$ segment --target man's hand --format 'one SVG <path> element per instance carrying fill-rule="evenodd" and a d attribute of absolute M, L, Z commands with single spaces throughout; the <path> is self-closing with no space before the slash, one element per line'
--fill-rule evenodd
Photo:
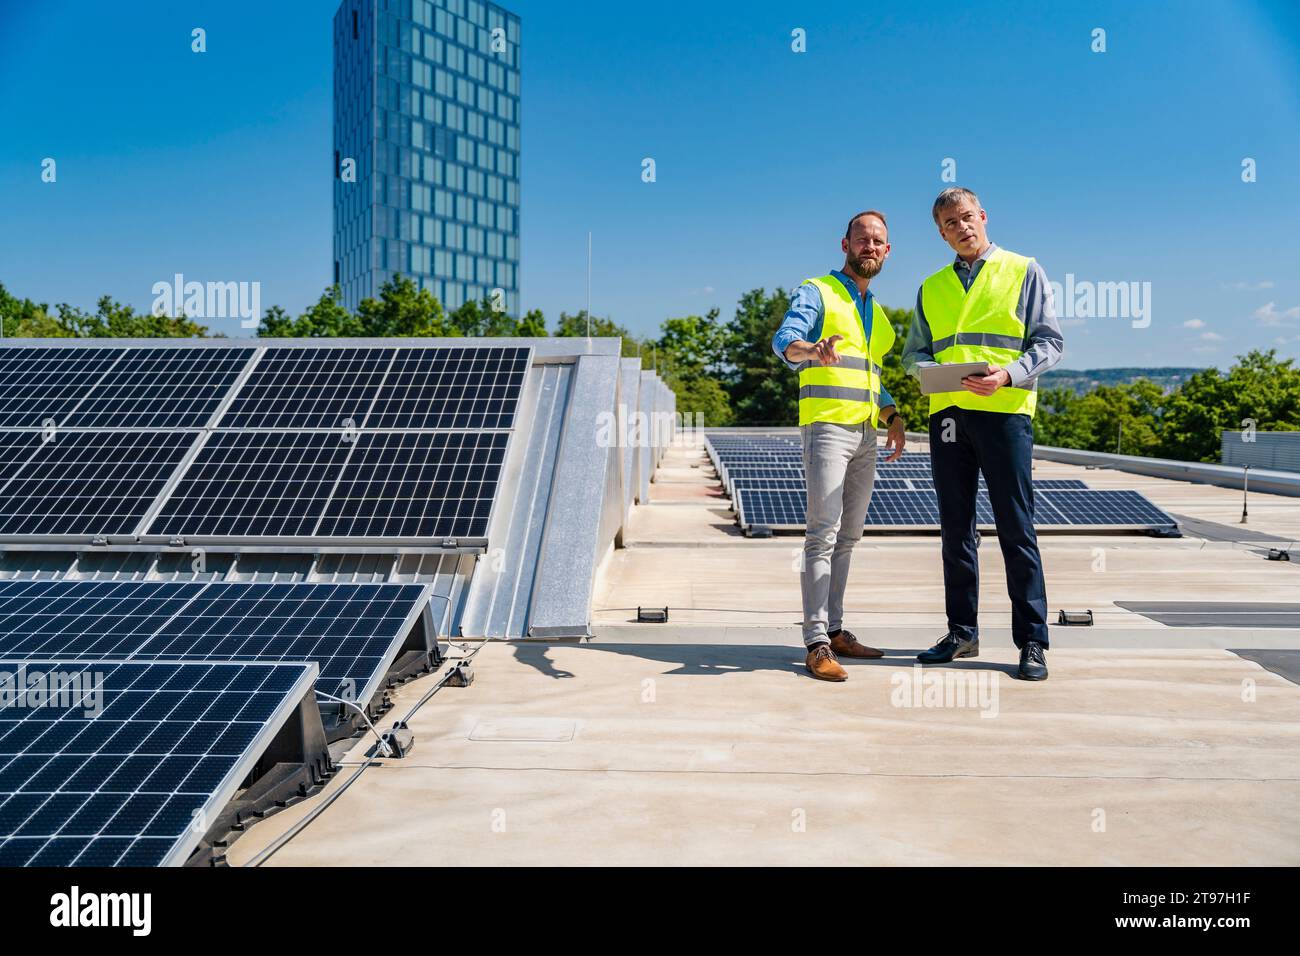
<path fill-rule="evenodd" d="M 840 357 L 835 347 L 836 343 L 842 340 L 843 336 L 836 334 L 813 344 L 799 339 L 787 346 L 785 354 L 790 361 L 796 363 L 810 360 L 814 360 L 823 365 L 836 365 L 840 363 Z"/>
<path fill-rule="evenodd" d="M 836 334 L 819 341 L 814 347 L 816 357 L 822 365 L 836 365 L 840 363 L 840 357 L 835 347 L 836 343 L 842 340 L 843 336 Z"/>
<path fill-rule="evenodd" d="M 885 450 L 889 452 L 892 448 L 894 452 L 883 460 L 887 462 L 893 462 L 900 458 L 904 450 L 906 442 L 905 425 L 903 418 L 899 415 L 893 419 L 888 428 Z M 890 406 L 881 412 L 886 413 L 895 407 Z"/>
<path fill-rule="evenodd" d="M 990 364 L 988 374 L 981 376 L 967 376 L 962 379 L 962 384 L 965 389 L 981 396 L 991 396 L 1000 388 L 1010 384 L 1010 375 L 1004 368 Z"/>

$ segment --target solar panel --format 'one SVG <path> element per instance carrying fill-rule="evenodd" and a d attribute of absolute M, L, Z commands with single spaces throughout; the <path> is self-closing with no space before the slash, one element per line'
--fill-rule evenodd
<path fill-rule="evenodd" d="M 1035 496 L 1036 519 L 1039 523 L 1075 525 L 1166 528 L 1176 526 L 1175 520 L 1139 493 L 1131 490 L 1046 490 Z"/>
<path fill-rule="evenodd" d="M 732 482 L 730 492 L 733 499 L 742 491 L 757 490 L 771 490 L 796 491 L 806 494 L 806 485 L 802 478 L 777 478 L 773 479 L 755 478 L 742 478 Z"/>
<path fill-rule="evenodd" d="M 0 430 L 0 492 L 29 459 L 34 449 L 45 437 L 43 432 Z"/>
<path fill-rule="evenodd" d="M 509 435 L 503 432 L 345 433 L 336 431 L 300 433 L 258 432 L 219 432 L 212 435 L 148 529 L 150 535 L 197 537 L 438 537 L 485 538 L 491 507 L 500 480 Z"/>
<path fill-rule="evenodd" d="M 34 444 L 31 456 L 0 490 L 0 535 L 64 535 L 131 534 L 193 442 L 197 433 L 120 431 L 82 432 L 59 430 L 52 440 Z"/>
<path fill-rule="evenodd" d="M 1033 486 L 1036 491 L 1047 490 L 1087 490 L 1088 487 L 1085 482 L 1077 479 L 1033 479 Z M 929 478 L 912 477 L 907 479 L 916 490 L 934 490 L 934 481 Z M 981 474 L 978 484 L 981 489 L 987 486 L 985 480 Z"/>
<path fill-rule="evenodd" d="M 804 472 L 803 467 L 747 465 L 727 468 L 727 478 L 732 481 L 746 477 L 769 478 L 794 477 L 803 478 Z"/>
<path fill-rule="evenodd" d="M 106 370 L 121 357 L 125 350 L 116 348 L 41 348 L 8 347 L 0 349 L 0 428 L 41 427 L 51 421 L 58 425 Z"/>
<path fill-rule="evenodd" d="M 337 431 L 323 432 L 214 432 L 187 470 L 146 532 L 155 535 L 278 537 L 310 536 L 321 516 L 354 444 L 347 432 Z"/>
<path fill-rule="evenodd" d="M 391 348 L 307 348 L 273 347 L 264 355 L 219 422 L 220 428 L 284 428 L 289 429 L 360 428 L 365 419 L 396 351 Z"/>
<path fill-rule="evenodd" d="M 911 486 L 907 479 L 889 478 L 876 478 L 874 482 L 874 489 L 879 491 L 888 490 L 911 490 Z"/>
<path fill-rule="evenodd" d="M 742 490 L 736 493 L 734 500 L 738 523 L 743 527 L 762 525 L 775 528 L 786 527 L 802 527 L 806 521 L 806 492 L 798 490 Z"/>
<path fill-rule="evenodd" d="M 424 429 L 508 429 L 512 427 L 530 354 L 529 349 L 513 347 L 400 349 L 365 423 L 365 428 Z"/>
<path fill-rule="evenodd" d="M 491 508 L 501 476 L 508 436 L 501 432 L 465 433 L 365 433 L 359 437 L 354 455 L 347 464 L 314 535 L 319 536 L 486 538 Z"/>
<path fill-rule="evenodd" d="M 62 423 L 64 427 L 85 428 L 197 428 L 205 425 L 254 353 L 252 348 L 222 348 L 130 348 L 86 394 L 84 398 Z"/>
<path fill-rule="evenodd" d="M 876 469 L 877 475 L 883 478 L 908 479 L 932 479 L 932 474 L 929 469 L 921 469 L 909 466 L 894 465 L 878 461 Z"/>
<path fill-rule="evenodd" d="M 801 464 L 803 457 L 801 452 L 790 452 L 790 453 L 763 455 L 752 454 L 736 455 L 724 455 L 719 457 L 719 461 L 725 466 L 744 464 L 763 464 L 790 463 Z"/>
<path fill-rule="evenodd" d="M 182 864 L 202 839 L 206 821 L 214 820 L 311 686 L 316 668 L 309 664 L 80 662 L 63 659 L 0 664 L 0 686 L 27 685 L 14 705 L 0 708 L 0 866 L 155 866 Z M 38 676 L 54 693 L 35 702 L 31 689 Z"/>
<path fill-rule="evenodd" d="M 937 499 L 933 493 L 921 491 L 884 491 L 872 495 L 866 519 L 866 525 L 888 526 L 915 526 L 938 525 L 939 521 Z"/>
<path fill-rule="evenodd" d="M 151 660 L 310 661 L 319 665 L 319 689 L 363 704 L 373 698 L 428 597 L 424 584 L 379 584 L 111 581 L 53 579 L 0 581 L 0 660 L 52 657 L 109 660 Z"/>

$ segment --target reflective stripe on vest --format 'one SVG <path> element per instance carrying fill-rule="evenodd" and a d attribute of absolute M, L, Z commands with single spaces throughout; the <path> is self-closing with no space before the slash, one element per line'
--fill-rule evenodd
<path fill-rule="evenodd" d="M 1005 367 L 1023 356 L 1026 328 L 1017 313 L 1023 286 L 1032 259 L 998 248 L 986 259 L 968 290 L 964 289 L 952 265 L 947 266 L 926 279 L 921 290 L 922 308 L 931 333 L 935 360 L 942 363 L 985 362 Z M 1036 407 L 1036 389 L 1005 386 L 990 396 L 981 396 L 968 391 L 937 393 L 930 395 L 930 413 L 952 406 L 978 410 L 1033 415 Z"/>
<path fill-rule="evenodd" d="M 840 358 L 839 364 L 825 366 L 814 360 L 804 361 L 797 366 L 799 377 L 799 424 L 803 425 L 818 421 L 852 425 L 868 421 L 875 427 L 878 420 L 883 358 L 893 346 L 895 339 L 894 328 L 873 296 L 870 339 L 869 343 L 854 299 L 840 280 L 831 275 L 804 280 L 818 288 L 823 304 L 822 339 L 839 334 L 843 339 L 835 345 Z"/>

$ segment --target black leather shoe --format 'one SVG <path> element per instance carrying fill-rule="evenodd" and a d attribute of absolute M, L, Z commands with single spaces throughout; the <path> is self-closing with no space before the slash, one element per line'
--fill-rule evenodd
<path fill-rule="evenodd" d="M 1022 647 L 1017 677 L 1023 680 L 1040 681 L 1048 678 L 1048 670 L 1045 660 L 1045 654 L 1043 646 L 1037 641 L 1029 641 Z"/>
<path fill-rule="evenodd" d="M 979 644 L 978 639 L 966 640 L 949 633 L 931 648 L 918 654 L 917 659 L 920 663 L 931 664 L 945 664 L 959 658 L 977 657 L 979 652 Z"/>

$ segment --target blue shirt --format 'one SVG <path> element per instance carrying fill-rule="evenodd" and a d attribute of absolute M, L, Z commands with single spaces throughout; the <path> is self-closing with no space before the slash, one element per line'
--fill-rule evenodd
<path fill-rule="evenodd" d="M 819 289 L 816 285 L 804 282 L 793 291 L 789 308 L 782 324 L 773 337 L 772 348 L 790 369 L 797 369 L 799 363 L 790 362 L 784 354 L 789 345 L 797 340 L 815 343 L 820 340 L 824 317 L 824 307 Z M 862 322 L 866 341 L 870 341 L 873 317 L 874 298 L 869 289 L 859 296 L 856 283 L 839 270 L 832 270 L 830 275 L 844 287 L 855 304 L 859 317 Z M 896 404 L 881 381 L 880 408 Z M 883 365 L 882 357 L 873 357 Z"/>

